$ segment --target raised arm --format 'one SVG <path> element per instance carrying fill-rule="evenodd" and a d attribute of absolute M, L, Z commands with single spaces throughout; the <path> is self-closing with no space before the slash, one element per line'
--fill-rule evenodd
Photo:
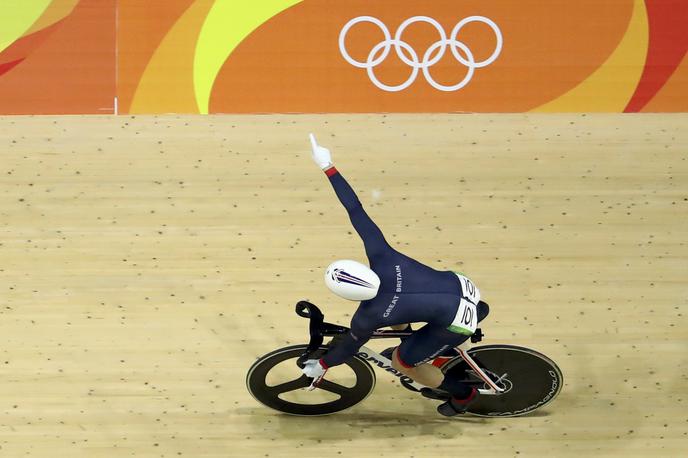
<path fill-rule="evenodd" d="M 318 145 L 315 140 L 313 134 L 310 134 L 314 161 L 318 164 L 328 177 L 333 188 L 340 201 L 345 208 L 355 229 L 363 241 L 368 259 L 388 249 L 389 246 L 379 228 L 366 213 L 352 188 L 344 178 L 332 164 L 330 151 L 325 148 Z"/>

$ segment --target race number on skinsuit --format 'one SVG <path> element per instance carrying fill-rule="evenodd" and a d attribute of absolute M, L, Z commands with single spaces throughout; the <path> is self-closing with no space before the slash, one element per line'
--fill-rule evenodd
<path fill-rule="evenodd" d="M 463 297 L 474 304 L 478 304 L 481 298 L 481 295 L 479 290 L 471 280 L 464 276 L 458 273 L 454 273 L 460 281 Z"/>
<path fill-rule="evenodd" d="M 466 335 L 471 335 L 475 333 L 477 326 L 477 309 L 476 305 L 463 298 L 460 301 L 456 316 L 448 329 L 453 332 Z"/>

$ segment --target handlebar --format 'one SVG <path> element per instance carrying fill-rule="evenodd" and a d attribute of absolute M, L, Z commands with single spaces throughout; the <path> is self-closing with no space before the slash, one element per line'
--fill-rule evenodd
<path fill-rule="evenodd" d="M 307 359 L 309 359 L 312 353 L 319 349 L 323 342 L 323 335 L 322 331 L 324 316 L 317 306 L 306 301 L 299 301 L 295 308 L 296 314 L 302 317 L 310 319 L 309 324 L 310 341 L 306 350 L 297 360 L 297 364 L 301 369 Z"/>
<path fill-rule="evenodd" d="M 301 317 L 309 319 L 309 327 L 310 341 L 306 350 L 297 361 L 298 366 L 303 368 L 303 363 L 310 358 L 310 355 L 319 349 L 323 342 L 325 336 L 335 336 L 347 333 L 349 329 L 345 327 L 324 322 L 324 315 L 316 305 L 306 301 L 299 301 L 295 307 L 295 313 Z"/>
<path fill-rule="evenodd" d="M 314 312 L 315 316 L 319 315 L 324 318 L 322 313 L 317 306 L 309 302 L 305 301 L 299 301 L 296 305 L 295 310 L 296 314 L 304 318 L 309 318 L 313 315 L 312 311 Z"/>

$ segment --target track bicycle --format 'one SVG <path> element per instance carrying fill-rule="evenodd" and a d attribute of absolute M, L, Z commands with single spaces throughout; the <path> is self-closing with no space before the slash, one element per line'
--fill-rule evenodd
<path fill-rule="evenodd" d="M 393 347 L 379 353 L 365 346 L 342 365 L 331 368 L 315 390 L 306 391 L 313 381 L 299 371 L 307 359 L 320 358 L 328 349 L 349 332 L 349 328 L 325 322 L 323 314 L 317 306 L 306 301 L 296 303 L 296 314 L 309 320 L 310 340 L 308 344 L 292 345 L 277 349 L 257 359 L 248 370 L 246 381 L 248 390 L 254 398 L 265 406 L 287 414 L 306 416 L 327 415 L 347 409 L 363 401 L 374 390 L 376 379 L 374 368 L 387 372 L 397 378 L 402 386 L 425 397 L 438 400 L 450 399 L 448 392 L 423 386 L 392 367 L 391 354 Z M 471 347 L 468 342 L 437 357 L 431 362 L 445 373 L 475 387 L 482 394 L 469 406 L 468 413 L 482 417 L 513 417 L 527 414 L 552 402 L 562 389 L 563 375 L 556 363 L 541 353 L 525 347 L 501 344 Z M 384 339 L 410 336 L 413 331 L 380 330 L 375 331 L 371 339 Z M 484 335 L 479 327 L 470 339 L 473 344 L 480 342 Z M 324 337 L 333 338 L 323 345 Z"/>

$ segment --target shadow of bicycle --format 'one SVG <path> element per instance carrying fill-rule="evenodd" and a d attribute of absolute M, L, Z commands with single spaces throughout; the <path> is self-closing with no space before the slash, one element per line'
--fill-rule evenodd
<path fill-rule="evenodd" d="M 244 424 L 254 430 L 255 434 L 281 435 L 295 439 L 314 440 L 326 438 L 330 440 L 345 440 L 355 438 L 389 438 L 426 436 L 450 438 L 462 435 L 462 425 L 477 425 L 490 423 L 493 419 L 466 416 L 447 418 L 440 416 L 435 410 L 434 405 L 412 412 L 405 412 L 402 406 L 396 411 L 374 410 L 362 407 L 326 416 L 303 417 L 287 415 L 261 409 L 239 409 L 236 413 L 247 417 Z"/>

